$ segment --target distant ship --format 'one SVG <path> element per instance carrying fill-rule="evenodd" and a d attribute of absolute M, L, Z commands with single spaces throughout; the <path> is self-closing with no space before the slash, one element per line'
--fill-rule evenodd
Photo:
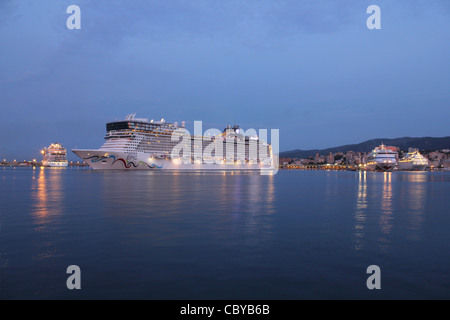
<path fill-rule="evenodd" d="M 43 149 L 41 152 L 43 155 L 43 159 L 42 164 L 43 166 L 52 167 L 67 167 L 68 165 L 67 156 L 67 152 L 65 148 L 59 143 L 53 143 L 48 147 Z"/>
<path fill-rule="evenodd" d="M 422 155 L 420 154 L 418 150 L 410 150 L 403 158 L 399 160 L 398 166 L 399 170 L 418 171 L 423 171 L 428 167 L 429 163 L 428 159 Z"/>
<path fill-rule="evenodd" d="M 366 169 L 370 171 L 392 171 L 396 167 L 398 159 L 398 153 L 390 148 L 382 144 L 381 146 L 377 147 L 369 154 L 366 166 Z"/>
<path fill-rule="evenodd" d="M 115 169 L 141 169 L 198 170 L 210 169 L 217 170 L 234 170 L 271 169 L 275 168 L 272 152 L 271 145 L 261 140 L 256 136 L 244 136 L 239 126 L 227 127 L 222 134 L 211 137 L 191 136 L 186 137 L 179 132 L 184 130 L 184 121 L 179 128 L 177 123 L 168 123 L 163 119 L 157 121 L 140 118 L 135 118 L 135 114 L 130 114 L 124 120 L 107 123 L 105 141 L 99 149 L 76 149 L 72 151 L 94 169 L 104 169 L 108 170 Z M 175 147 L 180 147 L 181 142 L 189 152 L 172 153 Z"/>

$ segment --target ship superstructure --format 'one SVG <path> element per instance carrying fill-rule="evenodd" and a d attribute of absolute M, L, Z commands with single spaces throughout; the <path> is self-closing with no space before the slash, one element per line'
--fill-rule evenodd
<path fill-rule="evenodd" d="M 219 170 L 230 169 L 268 169 L 275 168 L 270 144 L 261 140 L 256 135 L 244 136 L 238 126 L 228 126 L 222 133 L 211 136 L 195 135 L 187 135 L 184 122 L 179 126 L 177 122 L 168 124 L 164 119 L 157 121 L 140 118 L 136 118 L 134 113 L 127 116 L 125 120 L 111 122 L 106 124 L 105 142 L 99 149 L 91 150 L 73 150 L 81 159 L 94 169 L 170 169 L 179 170 L 192 169 L 196 170 L 213 169 Z"/>
<path fill-rule="evenodd" d="M 376 171 L 391 171 L 397 166 L 398 158 L 398 153 L 390 148 L 382 144 L 381 146 L 377 147 L 369 154 L 366 166 L 367 170 Z"/>
<path fill-rule="evenodd" d="M 400 159 L 398 164 L 399 170 L 416 171 L 423 171 L 428 167 L 429 163 L 428 159 L 422 155 L 420 153 L 418 150 L 408 150 L 411 151 L 407 153 Z"/>
<path fill-rule="evenodd" d="M 44 148 L 41 152 L 43 155 L 42 165 L 44 166 L 53 167 L 66 167 L 68 166 L 67 155 L 67 150 L 59 143 L 53 143 L 48 147 Z"/>

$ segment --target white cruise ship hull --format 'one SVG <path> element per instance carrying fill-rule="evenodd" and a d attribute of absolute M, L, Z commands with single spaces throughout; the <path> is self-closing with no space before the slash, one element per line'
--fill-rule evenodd
<path fill-rule="evenodd" d="M 215 164 L 209 164 L 196 161 L 196 163 L 189 163 L 189 161 L 181 159 L 173 159 L 150 157 L 147 153 L 138 152 L 131 155 L 124 152 L 98 149 L 96 150 L 79 150 L 71 150 L 84 161 L 88 165 L 94 169 L 105 170 L 192 170 L 196 171 L 211 170 L 260 170 L 269 172 L 275 170 L 273 165 L 258 163 L 234 163 L 226 162 Z"/>
<path fill-rule="evenodd" d="M 386 147 L 383 143 L 381 146 L 377 147 L 373 150 L 369 156 L 369 159 L 366 165 L 366 170 L 373 171 L 378 171 L 387 172 L 392 171 L 397 168 L 398 158 L 398 153 L 391 149 L 394 147 Z"/>
<path fill-rule="evenodd" d="M 409 153 L 403 158 L 399 161 L 399 170 L 410 171 L 425 171 L 429 164 L 429 160 L 424 157 L 417 152 L 412 152 L 414 153 Z"/>
<path fill-rule="evenodd" d="M 397 163 L 395 161 L 391 161 L 387 160 L 389 161 L 373 161 L 368 163 L 366 167 L 366 170 L 371 171 L 379 171 L 388 172 L 393 171 Z"/>
<path fill-rule="evenodd" d="M 42 164 L 43 166 L 48 167 L 66 167 L 68 166 L 68 162 L 51 162 L 43 161 Z"/>
<path fill-rule="evenodd" d="M 399 170 L 406 171 L 425 171 L 427 167 L 427 165 L 425 164 L 413 163 L 415 162 L 409 161 L 399 161 Z"/>

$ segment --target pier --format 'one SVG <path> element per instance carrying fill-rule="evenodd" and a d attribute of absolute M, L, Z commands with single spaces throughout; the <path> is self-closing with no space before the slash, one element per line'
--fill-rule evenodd
<path fill-rule="evenodd" d="M 11 161 L 8 161 L 4 158 L 2 162 L 0 162 L 0 167 L 44 167 L 41 161 L 38 161 L 34 159 L 30 161 L 26 160 L 20 161 L 15 160 Z M 88 165 L 84 162 L 74 162 L 72 161 L 68 163 L 68 167 L 87 167 Z"/>
<path fill-rule="evenodd" d="M 290 164 L 286 165 L 280 166 L 280 169 L 295 170 L 316 170 L 337 171 L 355 171 L 360 169 L 359 167 L 348 165 L 337 165 L 327 164 L 323 165 L 315 164 L 305 165 Z"/>

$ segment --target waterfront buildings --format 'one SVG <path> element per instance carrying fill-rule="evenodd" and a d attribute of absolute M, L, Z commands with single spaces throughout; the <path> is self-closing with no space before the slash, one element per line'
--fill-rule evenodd
<path fill-rule="evenodd" d="M 368 162 L 368 157 L 371 152 L 362 152 L 348 151 L 346 152 L 340 152 L 324 154 L 316 153 L 314 157 L 312 156 L 305 158 L 280 158 L 280 165 L 285 167 L 290 166 L 298 167 L 303 166 L 319 166 L 332 165 L 344 167 L 363 168 Z M 409 154 L 420 153 L 424 159 L 424 163 L 429 162 L 422 169 L 450 168 L 450 150 L 448 149 L 429 151 L 423 150 L 421 151 L 415 148 L 410 148 L 406 151 L 401 151 L 398 147 L 392 146 L 387 146 L 386 148 L 394 152 L 398 152 L 400 160 Z"/>

